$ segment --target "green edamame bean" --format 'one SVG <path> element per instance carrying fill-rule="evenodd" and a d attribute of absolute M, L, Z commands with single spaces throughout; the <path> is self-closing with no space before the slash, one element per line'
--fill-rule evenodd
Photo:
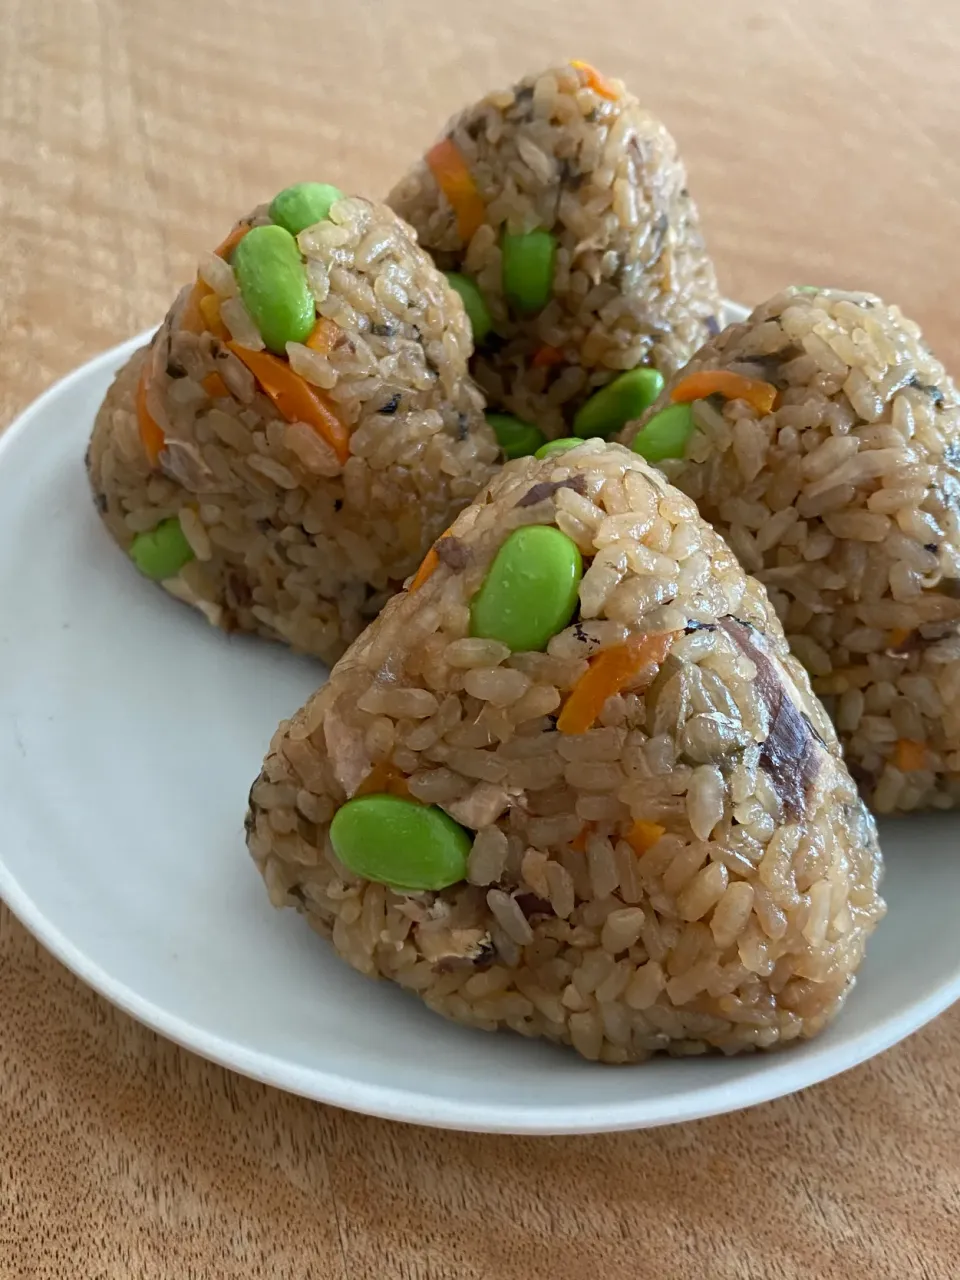
<path fill-rule="evenodd" d="M 268 349 L 278 354 L 284 354 L 287 342 L 304 342 L 315 325 L 315 304 L 297 244 L 291 233 L 276 224 L 253 227 L 239 243 L 233 253 L 233 263 L 241 297 Z"/>
<path fill-rule="evenodd" d="M 581 406 L 573 420 L 574 430 L 583 437 L 600 436 L 608 439 L 632 419 L 638 418 L 657 398 L 664 386 L 664 378 L 657 369 L 642 367 L 625 372 L 603 387 Z"/>
<path fill-rule="evenodd" d="M 537 229 L 527 233 L 516 234 L 507 232 L 503 234 L 501 247 L 502 259 L 502 283 L 505 296 L 513 309 L 523 314 L 530 314 L 541 310 L 549 300 L 552 292 L 557 244 L 555 237 L 547 230 Z"/>
<path fill-rule="evenodd" d="M 539 447 L 543 444 L 544 436 L 538 428 L 511 415 L 498 413 L 486 413 L 486 420 L 493 430 L 502 451 L 508 460 L 537 453 Z"/>
<path fill-rule="evenodd" d="M 326 219 L 333 204 L 345 194 L 333 185 L 313 182 L 304 182 L 287 187 L 276 196 L 269 207 L 269 215 L 273 223 L 282 227 L 296 237 L 304 229 Z"/>
<path fill-rule="evenodd" d="M 537 459 L 541 459 L 573 449 L 585 441 L 579 437 L 571 437 L 567 438 L 561 438 L 548 442 L 537 449 L 534 455 Z"/>
<path fill-rule="evenodd" d="M 369 880 L 408 891 L 440 890 L 464 880 L 472 841 L 470 834 L 439 808 L 388 794 L 372 794 L 347 801 L 335 814 L 330 827 L 330 838 L 336 855 L 351 871 Z"/>
<path fill-rule="evenodd" d="M 516 652 L 543 651 L 552 637 L 567 625 L 576 608 L 582 572 L 582 559 L 576 544 L 556 527 L 544 525 L 532 525 L 515 530 L 503 543 L 471 605 L 471 636 L 500 640 Z"/>
<path fill-rule="evenodd" d="M 137 567 L 145 576 L 158 581 L 175 577 L 183 566 L 194 558 L 194 553 L 183 532 L 178 517 L 172 517 L 163 521 L 152 530 L 138 534 L 134 539 L 129 549 L 129 553 Z"/>
<path fill-rule="evenodd" d="M 492 326 L 492 317 L 481 292 L 475 282 L 467 276 L 457 272 L 446 272 L 445 276 L 449 284 L 460 297 L 470 322 L 475 346 L 479 346 L 489 334 Z"/>
<path fill-rule="evenodd" d="M 652 464 L 667 459 L 684 457 L 686 444 L 694 428 L 692 406 L 683 402 L 669 406 L 653 416 L 634 438 L 631 448 Z"/>

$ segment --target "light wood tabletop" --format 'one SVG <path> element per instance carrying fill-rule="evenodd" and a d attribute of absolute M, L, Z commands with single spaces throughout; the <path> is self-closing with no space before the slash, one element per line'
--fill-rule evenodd
<path fill-rule="evenodd" d="M 639 4 L 620 0 L 584 5 L 568 0 L 367 0 L 363 3 L 163 0 L 5 0 L 0 45 L 0 427 L 59 375 L 160 318 L 202 249 L 217 241 L 238 213 L 302 176 L 381 195 L 460 103 L 551 60 L 579 56 L 626 80 L 678 136 L 726 294 L 751 303 L 797 280 L 868 287 L 901 303 L 957 372 L 960 275 L 960 8 L 946 0 L 908 6 L 880 0 Z M 0 1278 L 302 1277 L 386 1280 L 674 1280 L 835 1277 L 957 1277 L 960 1265 L 960 1007 L 875 1061 L 805 1093 L 738 1114 L 660 1131 L 564 1140 L 468 1136 L 394 1125 L 322 1107 L 247 1081 L 166 1043 L 114 1009 L 65 971 L 0 906 Z"/>

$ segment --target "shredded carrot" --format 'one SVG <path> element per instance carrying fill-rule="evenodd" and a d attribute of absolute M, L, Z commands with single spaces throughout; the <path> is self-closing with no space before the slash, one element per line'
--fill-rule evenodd
<path fill-rule="evenodd" d="M 162 429 L 150 413 L 146 401 L 148 380 L 147 375 L 149 355 L 141 368 L 136 395 L 136 409 L 140 439 L 151 466 L 156 467 L 161 453 L 165 446 L 165 437 Z"/>
<path fill-rule="evenodd" d="M 588 731 L 599 715 L 607 699 L 617 693 L 632 680 L 640 669 L 650 663 L 661 663 L 669 650 L 677 632 L 638 635 L 622 645 L 603 651 L 592 660 L 588 669 L 571 691 L 557 721 L 556 729 L 561 733 L 578 734 Z"/>
<path fill-rule="evenodd" d="M 245 236 L 250 229 L 249 223 L 240 223 L 232 229 L 228 235 L 214 251 L 216 255 L 226 260 L 239 243 Z"/>
<path fill-rule="evenodd" d="M 203 299 L 214 294 L 202 279 L 198 276 L 184 306 L 181 316 L 180 325 L 181 329 L 196 334 L 202 333 L 206 326 L 200 305 Z"/>
<path fill-rule="evenodd" d="M 618 95 L 616 90 L 609 80 L 589 64 L 579 60 L 572 60 L 571 65 L 583 73 L 586 86 L 590 88 L 600 96 L 612 101 L 616 100 Z"/>
<path fill-rule="evenodd" d="M 339 326 L 329 318 L 319 317 L 305 345 L 319 354 L 328 354 L 334 347 L 341 333 Z"/>
<path fill-rule="evenodd" d="M 461 152 L 451 138 L 444 138 L 427 152 L 425 159 L 438 185 L 454 211 L 460 236 L 465 243 L 469 243 L 485 219 L 486 211 L 484 202 Z"/>
<path fill-rule="evenodd" d="M 439 564 L 439 556 L 434 545 L 429 550 L 418 568 L 407 590 L 411 593 L 419 589 L 432 576 Z"/>
<path fill-rule="evenodd" d="M 354 798 L 370 794 L 389 794 L 406 798 L 410 796 L 407 784 L 407 777 L 389 762 L 381 761 L 375 765 L 359 785 L 354 793 Z"/>
<path fill-rule="evenodd" d="M 770 383 L 745 377 L 727 370 L 705 370 L 685 376 L 671 391 L 671 400 L 675 403 L 687 403 L 716 394 L 723 396 L 726 400 L 742 399 L 748 402 L 761 414 L 771 412 L 777 395 L 777 389 Z"/>
<path fill-rule="evenodd" d="M 340 462 L 345 464 L 350 454 L 350 436 L 348 430 L 335 414 L 319 391 L 312 387 L 283 360 L 265 351 L 252 351 L 231 340 L 225 344 L 250 370 L 262 388 L 283 416 L 290 422 L 300 421 L 310 426 L 331 446 Z"/>
<path fill-rule="evenodd" d="M 220 301 L 216 294 L 210 292 L 201 297 L 199 301 L 199 309 L 203 319 L 205 328 L 221 340 L 225 340 L 230 336 L 222 321 L 220 311 Z"/>
<path fill-rule="evenodd" d="M 901 627 L 891 629 L 888 633 L 887 640 L 888 648 L 900 648 L 912 634 L 912 629 Z"/>
<path fill-rule="evenodd" d="M 660 838 L 665 832 L 665 828 L 659 824 L 642 820 L 636 820 L 632 825 L 625 838 L 639 856 L 646 853 Z"/>
<path fill-rule="evenodd" d="M 585 853 L 587 841 L 591 831 L 591 823 L 586 823 L 581 829 L 571 842 L 570 846 L 573 851 L 580 853 Z"/>
<path fill-rule="evenodd" d="M 219 373 L 213 372 L 204 377 L 201 381 L 201 385 L 211 398 L 222 398 L 229 397 L 230 393 Z"/>
<path fill-rule="evenodd" d="M 926 745 L 920 742 L 902 738 L 897 740 L 895 751 L 895 765 L 902 772 L 909 772 L 922 770 L 928 767 L 928 755 Z"/>
<path fill-rule="evenodd" d="M 564 362 L 564 356 L 561 350 L 555 347 L 548 345 L 541 345 L 532 357 L 531 362 L 531 367 L 550 367 Z"/>

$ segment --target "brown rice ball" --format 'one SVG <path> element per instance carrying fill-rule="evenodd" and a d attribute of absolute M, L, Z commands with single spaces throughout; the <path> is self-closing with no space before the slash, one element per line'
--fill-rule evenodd
<path fill-rule="evenodd" d="M 926 345 L 917 326 L 895 307 L 868 293 L 804 287 L 788 289 L 756 309 L 745 323 L 732 325 L 698 352 L 643 421 L 663 409 L 689 374 L 723 370 L 766 384 L 777 393 L 772 409 L 736 398 L 737 388 L 693 402 L 693 425 L 683 458 L 660 463 L 666 475 L 697 501 L 701 515 L 721 533 L 746 569 L 767 586 L 790 643 L 834 718 L 848 764 L 872 807 L 879 813 L 955 806 L 960 800 L 960 402 L 956 386 Z M 636 422 L 623 436 L 636 436 Z"/>
<path fill-rule="evenodd" d="M 267 204 L 240 222 L 217 252 L 204 255 L 195 284 L 182 290 L 149 347 L 136 353 L 114 382 L 97 417 L 87 463 L 99 510 L 110 533 L 167 592 L 201 610 L 217 627 L 259 633 L 332 663 L 416 567 L 427 549 L 488 478 L 499 451 L 483 416 L 483 398 L 466 372 L 472 341 L 462 304 L 402 222 L 386 206 L 340 196 L 323 219 L 293 236 L 273 222 Z M 268 345 L 244 299 L 236 264 L 246 236 L 267 227 L 280 240 L 306 309 L 298 318 L 300 340 Z"/>
<path fill-rule="evenodd" d="M 389 978 L 456 1022 L 568 1043 L 588 1059 L 624 1064 L 660 1052 L 747 1051 L 816 1035 L 840 1009 L 883 906 L 877 890 L 882 866 L 874 826 L 843 764 L 832 726 L 787 646 L 767 597 L 686 498 L 630 451 L 595 439 L 558 456 L 510 463 L 438 544 L 408 591 L 396 597 L 336 666 L 328 683 L 277 733 L 250 796 L 247 840 L 275 906 L 294 906 L 361 973 Z M 542 649 L 522 651 L 493 635 L 505 618 L 524 628 L 530 615 L 508 608 L 530 595 L 535 561 L 515 562 L 516 547 L 544 546 L 582 558 L 583 576 Z M 375 824 L 399 806 L 405 821 L 423 822 L 454 843 L 453 863 L 430 889 L 405 865 L 402 838 Z M 513 582 L 491 627 L 489 593 Z M 358 850 L 356 821 L 367 822 L 375 818 Z"/>
<path fill-rule="evenodd" d="M 511 88 L 492 92 L 449 122 L 440 141 L 391 192 L 387 202 L 416 229 L 420 241 L 444 270 L 467 274 L 481 290 L 494 330 L 484 342 L 478 341 L 472 370 L 493 408 L 505 409 L 540 428 L 550 439 L 570 435 L 575 412 L 592 394 L 622 372 L 647 364 L 669 376 L 720 326 L 721 302 L 683 165 L 671 134 L 617 81 L 609 81 L 583 63 L 568 63 L 525 78 Z M 551 287 L 539 306 L 521 315 L 504 291 L 504 235 L 538 230 L 550 232 L 557 248 Z"/>

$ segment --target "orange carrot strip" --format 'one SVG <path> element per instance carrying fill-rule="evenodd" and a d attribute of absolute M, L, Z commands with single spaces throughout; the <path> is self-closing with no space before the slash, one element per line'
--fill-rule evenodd
<path fill-rule="evenodd" d="M 557 721 L 556 728 L 560 733 L 577 734 L 588 731 L 599 715 L 607 699 L 617 693 L 632 680 L 640 669 L 649 663 L 661 663 L 669 650 L 677 633 L 640 634 L 620 646 L 603 651 L 592 660 L 586 672 L 578 681 L 569 695 Z"/>
<path fill-rule="evenodd" d="M 230 393 L 219 373 L 213 372 L 204 377 L 201 381 L 201 385 L 211 398 L 222 398 L 229 397 Z"/>
<path fill-rule="evenodd" d="M 591 831 L 592 823 L 586 823 L 570 843 L 571 850 L 583 854 L 586 850 L 586 845 L 588 837 Z"/>
<path fill-rule="evenodd" d="M 748 402 L 761 414 L 771 412 L 777 395 L 777 389 L 770 383 L 748 378 L 727 370 L 706 370 L 685 376 L 671 391 L 671 400 L 675 403 L 688 403 L 717 393 L 728 400 L 742 399 Z"/>
<path fill-rule="evenodd" d="M 205 328 L 221 340 L 225 340 L 230 336 L 222 321 L 220 311 L 220 301 L 216 294 L 210 292 L 201 297 L 199 301 L 199 309 L 203 319 Z"/>
<path fill-rule="evenodd" d="M 250 226 L 246 223 L 240 223 L 232 229 L 228 235 L 214 251 L 216 255 L 226 260 L 250 229 Z"/>
<path fill-rule="evenodd" d="M 638 855 L 646 853 L 660 838 L 665 832 L 665 828 L 658 823 L 636 820 L 626 834 L 627 841 Z"/>
<path fill-rule="evenodd" d="M 406 776 L 389 762 L 381 761 L 376 764 L 361 782 L 354 793 L 354 798 L 370 794 L 389 794 L 406 798 L 410 797 Z"/>
<path fill-rule="evenodd" d="M 555 347 L 548 345 L 543 345 L 536 351 L 531 360 L 531 367 L 550 367 L 564 362 L 564 356 L 561 350 Z"/>
<path fill-rule="evenodd" d="M 888 647 L 896 649 L 905 643 L 912 633 L 912 629 L 901 627 L 890 629 L 887 638 Z"/>
<path fill-rule="evenodd" d="M 485 205 L 462 154 L 450 138 L 445 138 L 433 146 L 426 154 L 426 162 L 441 190 L 455 212 L 459 234 L 464 243 L 469 243 L 475 233 L 484 221 L 486 213 Z"/>
<path fill-rule="evenodd" d="M 901 772 L 909 772 L 922 770 L 928 767 L 928 752 L 925 744 L 920 742 L 902 738 L 897 740 L 895 751 L 895 765 Z"/>
<path fill-rule="evenodd" d="M 345 464 L 350 454 L 350 433 L 327 403 L 324 397 L 293 370 L 287 362 L 267 352 L 250 350 L 231 340 L 225 344 L 251 371 L 264 391 L 287 421 L 301 421 L 309 425 L 331 446 L 340 462 Z"/>
<path fill-rule="evenodd" d="M 201 301 L 214 293 L 198 275 L 181 314 L 180 328 L 195 334 L 201 334 L 207 326 L 200 308 Z"/>
<path fill-rule="evenodd" d="M 600 96 L 612 101 L 616 100 L 618 96 L 617 92 L 609 80 L 589 64 L 579 60 L 572 60 L 571 65 L 583 73 L 586 86 L 590 88 Z"/>
<path fill-rule="evenodd" d="M 341 332 L 339 325 L 325 317 L 319 317 L 305 345 L 319 354 L 328 354 L 336 344 Z"/>
<path fill-rule="evenodd" d="M 149 356 L 142 366 L 136 393 L 136 409 L 140 439 L 151 466 L 156 467 L 161 453 L 165 446 L 165 436 L 162 429 L 150 413 L 146 401 L 146 397 L 148 381 L 147 372 Z"/>
<path fill-rule="evenodd" d="M 408 589 L 410 593 L 419 589 L 432 576 L 439 564 L 439 557 L 436 549 L 433 545 L 429 550 L 418 568 Z"/>

